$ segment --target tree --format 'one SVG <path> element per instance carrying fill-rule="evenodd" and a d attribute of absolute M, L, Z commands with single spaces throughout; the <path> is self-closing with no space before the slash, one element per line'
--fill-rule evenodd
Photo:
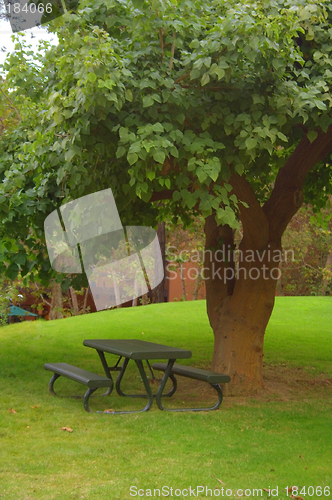
<path fill-rule="evenodd" d="M 281 249 L 281 238 L 289 222 L 305 199 L 320 209 L 332 188 L 329 156 L 332 149 L 332 86 L 330 26 L 332 18 L 331 3 L 327 1 L 279 0 L 259 2 L 213 1 L 206 3 L 194 0 L 93 0 L 82 0 L 78 13 L 68 13 L 52 24 L 60 43 L 35 62 L 28 62 L 26 49 L 20 42 L 6 64 L 8 86 L 11 99 L 23 118 L 11 136 L 3 134 L 1 140 L 4 155 L 0 161 L 3 182 L 0 203 L 3 237 L 18 235 L 31 245 L 25 261 L 33 254 L 36 273 L 46 281 L 52 273 L 49 264 L 34 248 L 34 236 L 43 241 L 43 220 L 49 213 L 64 202 L 111 186 L 124 225 L 152 225 L 168 215 L 187 224 L 200 213 L 205 220 L 205 271 L 208 315 L 215 339 L 212 369 L 230 374 L 232 381 L 226 390 L 254 392 L 263 388 L 262 368 L 264 333 L 273 308 Z M 235 256 L 234 229 L 239 227 L 240 220 L 244 234 Z M 8 272 L 19 273 L 20 264 Z"/>

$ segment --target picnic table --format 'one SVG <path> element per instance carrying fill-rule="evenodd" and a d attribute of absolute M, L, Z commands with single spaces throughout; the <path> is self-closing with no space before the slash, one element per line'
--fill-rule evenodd
<path fill-rule="evenodd" d="M 202 369 L 175 364 L 176 359 L 191 359 L 192 353 L 188 350 L 135 339 L 85 339 L 83 345 L 96 350 L 101 361 L 106 377 L 99 375 L 65 363 L 45 363 L 44 368 L 54 373 L 49 383 L 49 393 L 56 395 L 54 388 L 54 382 L 61 376 L 69 378 L 87 386 L 88 390 L 84 396 L 83 401 L 86 411 L 91 412 L 89 405 L 89 399 L 93 392 L 102 387 L 108 388 L 104 395 L 110 395 L 114 388 L 114 384 L 111 372 L 118 371 L 115 386 L 116 391 L 120 396 L 131 397 L 140 397 L 147 398 L 147 403 L 142 410 L 112 411 L 108 412 L 118 414 L 142 412 L 148 411 L 152 406 L 154 396 L 159 409 L 170 411 L 196 411 L 217 409 L 221 404 L 223 396 L 220 384 L 230 382 L 230 376 Z M 175 374 L 185 377 L 206 382 L 218 392 L 218 402 L 210 408 L 188 408 L 166 409 L 162 403 L 162 397 L 171 397 L 176 390 L 177 386 Z M 143 383 L 145 390 L 145 394 L 125 394 L 120 387 L 130 360 L 134 360 Z M 147 375 L 142 362 L 146 363 L 152 379 L 155 379 L 153 369 L 164 372 L 156 394 L 153 395 Z M 114 366 L 109 366 L 105 354 L 111 354 L 119 357 Z M 173 385 L 169 393 L 163 394 L 168 378 L 172 381 Z M 154 363 L 151 368 L 150 360 L 167 360 L 167 363 Z"/>
<path fill-rule="evenodd" d="M 145 407 L 141 411 L 147 411 L 151 408 L 153 401 L 153 396 L 149 381 L 143 366 L 143 361 L 145 360 L 153 379 L 155 378 L 149 362 L 149 360 L 158 359 L 164 359 L 168 360 L 166 368 L 156 395 L 156 402 L 159 407 L 162 394 L 176 359 L 189 359 L 192 355 L 191 351 L 150 342 L 133 339 L 104 339 L 100 340 L 92 339 L 90 340 L 84 340 L 83 345 L 96 349 L 104 369 L 107 378 L 112 379 L 111 371 L 119 370 L 115 387 L 118 394 L 122 396 L 133 397 L 147 397 L 148 401 Z M 144 395 L 128 395 L 123 392 L 121 388 L 121 382 L 125 373 L 130 360 L 134 360 L 143 382 L 146 392 Z M 113 354 L 119 356 L 117 363 L 113 366 L 109 367 L 105 357 L 105 353 Z M 175 392 L 176 384 L 174 377 L 170 377 L 173 379 L 173 389 L 167 394 L 171 395 Z M 120 368 L 119 366 L 122 358 L 125 358 Z M 120 413 L 131 413 L 129 411 Z"/>

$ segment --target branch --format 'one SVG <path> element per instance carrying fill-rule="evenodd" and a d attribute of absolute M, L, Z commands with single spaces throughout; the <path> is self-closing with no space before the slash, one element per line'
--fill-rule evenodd
<path fill-rule="evenodd" d="M 185 79 L 186 79 L 190 76 L 190 72 L 188 72 L 188 73 L 180 77 L 174 81 L 174 84 L 176 84 Z"/>
<path fill-rule="evenodd" d="M 289 222 L 303 203 L 303 187 L 305 179 L 310 170 L 312 169 L 332 151 L 332 125 L 331 125 L 326 133 L 321 131 L 312 143 L 304 136 L 284 165 L 279 171 L 275 183 L 274 188 L 269 199 L 263 206 L 263 210 L 270 223 L 270 234 L 280 238 L 285 230 Z"/>
<path fill-rule="evenodd" d="M 42 297 L 43 302 L 44 302 L 51 307 L 52 307 L 51 304 L 52 303 L 50 303 L 40 294 L 41 299 Z"/>
<path fill-rule="evenodd" d="M 173 40 L 171 48 L 171 52 L 172 56 L 170 60 L 170 64 L 169 69 L 171 72 L 173 65 L 175 49 L 175 38 L 176 34 L 174 32 L 173 34 Z"/>
<path fill-rule="evenodd" d="M 240 203 L 239 204 L 239 213 L 243 228 L 243 241 L 251 247 L 260 249 L 265 246 L 268 240 L 269 230 L 268 221 L 259 203 L 251 186 L 244 176 L 241 176 L 237 174 L 232 174 L 229 180 L 229 183 L 233 188 L 232 192 L 237 196 L 238 200 L 245 202 L 249 208 L 247 208 Z"/>
<path fill-rule="evenodd" d="M 209 87 L 205 86 L 199 86 L 185 85 L 181 85 L 182 88 L 190 88 L 194 90 L 201 90 L 201 89 L 214 91 L 218 91 L 222 90 L 229 91 L 236 90 L 234 87 L 220 86 Z"/>
<path fill-rule="evenodd" d="M 165 190 L 158 192 L 154 192 L 150 200 L 152 202 L 169 199 L 172 199 L 174 190 Z"/>
<path fill-rule="evenodd" d="M 14 105 L 10 98 L 6 95 L 2 89 L 0 89 L 0 90 L 3 95 L 7 100 L 10 104 L 11 108 L 15 111 L 18 118 L 20 120 L 22 119 L 17 109 Z"/>
<path fill-rule="evenodd" d="M 162 28 L 159 28 L 159 37 L 161 49 L 162 59 L 162 63 L 163 61 L 164 46 L 163 39 L 163 32 Z"/>
<path fill-rule="evenodd" d="M 232 279 L 223 279 L 226 268 L 234 269 L 233 251 L 234 247 L 234 237 L 233 230 L 227 225 L 217 225 L 214 214 L 212 214 L 205 219 L 204 229 L 205 237 L 204 266 L 204 275 L 206 291 L 207 305 L 208 315 L 211 327 L 215 330 L 218 326 L 220 310 L 220 306 L 227 297 L 233 294 L 235 284 L 234 273 Z M 226 256 L 229 249 L 231 251 L 231 259 L 229 263 L 217 256 L 217 249 L 223 251 Z"/>

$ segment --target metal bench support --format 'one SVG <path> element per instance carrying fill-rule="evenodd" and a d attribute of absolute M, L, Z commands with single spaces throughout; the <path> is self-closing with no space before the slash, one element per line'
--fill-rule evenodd
<path fill-rule="evenodd" d="M 230 377 L 212 372 L 208 372 L 205 370 L 196 369 L 189 367 L 186 370 L 186 367 L 181 365 L 174 365 L 174 366 L 169 376 L 171 376 L 175 379 L 174 374 L 197 380 L 208 383 L 218 394 L 218 400 L 216 404 L 210 407 L 194 408 L 180 408 L 170 409 L 165 407 L 162 403 L 162 394 L 157 394 L 156 401 L 158 406 L 160 410 L 180 412 L 181 411 L 206 411 L 215 410 L 219 408 L 222 402 L 223 398 L 223 393 L 219 383 L 212 382 L 211 380 L 217 381 L 219 377 L 221 382 L 226 382 L 230 381 Z M 155 363 L 152 367 L 156 370 L 166 371 L 167 367 L 166 363 Z"/>

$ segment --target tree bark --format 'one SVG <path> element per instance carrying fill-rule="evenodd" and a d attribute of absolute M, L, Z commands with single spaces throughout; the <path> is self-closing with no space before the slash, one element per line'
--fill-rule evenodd
<path fill-rule="evenodd" d="M 202 269 L 198 268 L 198 275 L 195 281 L 195 286 L 193 294 L 193 296 L 192 300 L 197 300 L 198 296 L 199 289 L 202 281 L 202 275 L 201 270 Z"/>
<path fill-rule="evenodd" d="M 182 262 L 179 262 L 179 267 L 180 275 L 182 290 L 182 299 L 186 301 L 187 299 L 186 294 L 185 279 L 183 273 L 183 266 Z"/>
<path fill-rule="evenodd" d="M 75 291 L 71 285 L 69 288 L 71 296 L 74 313 L 75 316 L 79 315 L 79 310 L 77 297 Z"/>
<path fill-rule="evenodd" d="M 83 305 L 83 309 L 82 314 L 85 314 L 86 312 L 88 296 L 90 288 L 90 286 L 88 286 L 85 292 Z"/>
<path fill-rule="evenodd" d="M 50 320 L 59 319 L 63 318 L 63 297 L 62 293 L 61 286 L 60 284 L 55 282 L 52 287 L 51 310 L 50 308 L 49 318 Z"/>
<path fill-rule="evenodd" d="M 141 298 L 142 302 L 142 305 L 148 305 L 149 301 L 148 303 L 149 298 L 148 293 L 144 293 L 146 294 L 143 294 Z"/>
<path fill-rule="evenodd" d="M 263 365 L 263 345 L 265 329 L 273 309 L 276 284 L 279 276 L 278 267 L 279 262 L 271 259 L 272 254 L 276 260 L 280 255 L 280 248 L 271 248 L 271 244 L 267 240 L 264 246 L 253 245 L 252 240 L 249 248 L 245 246 L 246 241 L 242 241 L 238 254 L 239 258 L 236 267 L 232 230 L 227 226 L 216 227 L 215 218 L 211 216 L 206 220 L 205 229 L 207 242 L 215 240 L 224 242 L 221 246 L 213 247 L 214 253 L 206 244 L 205 252 L 206 288 L 208 313 L 215 340 L 212 363 L 212 369 L 217 372 L 229 374 L 232 382 L 224 387 L 225 394 L 256 393 L 264 388 L 262 369 Z M 221 239 L 215 236 L 219 234 L 225 237 Z"/>

